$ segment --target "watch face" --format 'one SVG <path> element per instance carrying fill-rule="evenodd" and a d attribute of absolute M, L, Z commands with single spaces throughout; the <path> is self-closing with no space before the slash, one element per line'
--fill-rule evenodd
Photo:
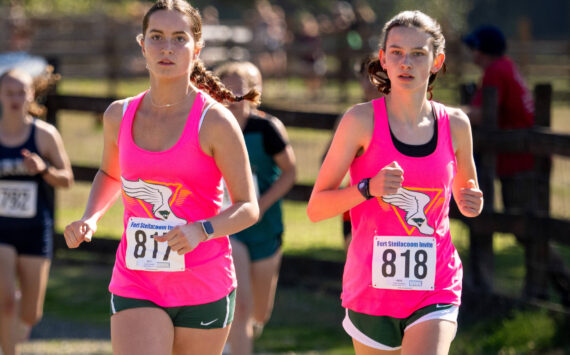
<path fill-rule="evenodd" d="M 214 233 L 214 230 L 212 224 L 208 221 L 204 221 L 203 220 L 202 225 L 206 234 L 210 235 Z"/>

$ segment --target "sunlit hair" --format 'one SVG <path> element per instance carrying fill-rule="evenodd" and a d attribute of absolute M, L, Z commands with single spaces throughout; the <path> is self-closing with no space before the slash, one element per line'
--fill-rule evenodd
<path fill-rule="evenodd" d="M 244 61 L 232 61 L 221 64 L 214 71 L 215 75 L 219 77 L 222 81 L 226 77 L 233 75 L 236 75 L 244 80 L 246 85 L 246 90 L 256 89 L 260 94 L 262 87 L 262 77 L 260 71 L 253 63 Z M 257 106 L 261 103 L 258 96 L 255 101 L 251 100 Z"/>
<path fill-rule="evenodd" d="M 259 94 L 254 88 L 244 96 L 236 96 L 223 85 L 217 76 L 215 76 L 212 72 L 207 70 L 201 60 L 197 58 L 191 71 L 190 80 L 200 89 L 205 91 L 216 100 L 220 102 L 236 102 L 246 100 L 256 102 L 259 98 Z M 143 18 L 142 29 L 142 34 L 137 37 L 140 41 L 144 40 L 151 15 L 158 11 L 164 10 L 177 11 L 190 19 L 191 33 L 196 46 L 203 47 L 202 30 L 202 19 L 199 11 L 184 0 L 158 0 L 147 12 Z"/>
<path fill-rule="evenodd" d="M 42 118 L 45 117 L 47 111 L 45 106 L 39 103 L 45 100 L 45 97 L 48 93 L 61 78 L 59 74 L 53 74 L 53 66 L 48 66 L 44 69 L 43 73 L 34 78 L 27 72 L 16 68 L 5 71 L 0 77 L 0 90 L 3 83 L 6 78 L 13 78 L 23 83 L 33 91 L 34 99 L 29 104 L 28 109 L 28 113 L 33 116 Z"/>
<path fill-rule="evenodd" d="M 429 34 L 432 38 L 431 42 L 434 54 L 434 58 L 445 51 L 445 39 L 442 32 L 441 27 L 438 22 L 429 16 L 417 10 L 415 11 L 405 11 L 398 14 L 386 23 L 383 29 L 379 44 L 379 48 L 386 52 L 386 44 L 388 35 L 391 29 L 398 27 L 404 27 L 417 28 Z M 379 58 L 374 59 L 376 60 L 371 61 L 368 67 L 368 73 L 373 84 L 377 86 L 380 92 L 387 94 L 391 91 L 391 83 L 386 71 L 381 66 Z M 427 91 L 432 95 L 433 84 L 439 72 L 430 74 Z M 446 68 L 445 62 L 440 71 L 445 72 Z"/>

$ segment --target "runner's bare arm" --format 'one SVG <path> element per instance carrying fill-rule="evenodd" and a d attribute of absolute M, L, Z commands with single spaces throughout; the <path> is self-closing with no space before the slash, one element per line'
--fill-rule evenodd
<path fill-rule="evenodd" d="M 104 142 L 101 166 L 94 179 L 83 217 L 79 220 L 73 222 L 66 227 L 64 233 L 67 243 L 70 248 L 75 248 L 85 240 L 90 241 L 92 234 L 97 230 L 97 222 L 119 197 L 121 188 L 118 149 L 117 143 L 120 124 L 122 117 L 122 101 L 116 101 L 110 105 L 103 117 L 104 131 Z"/>
<path fill-rule="evenodd" d="M 281 175 L 277 179 L 263 194 L 259 199 L 260 217 L 264 214 L 266 210 L 285 195 L 291 188 L 294 184 L 296 179 L 296 165 L 294 152 L 292 146 L 288 143 L 284 149 L 284 150 L 273 156 L 274 161 L 281 171 Z M 282 122 L 273 117 L 270 119 L 272 123 L 277 129 L 286 142 L 289 141 L 285 127 Z"/>
<path fill-rule="evenodd" d="M 477 177 L 473 155 L 473 148 L 471 128 L 468 117 L 461 109 L 447 108 L 450 121 L 450 126 L 457 164 L 457 173 L 452 186 L 454 198 L 462 214 L 468 217 L 475 217 L 480 214 L 483 206 L 483 196 L 481 191 L 478 187 Z"/>
<path fill-rule="evenodd" d="M 359 152 L 365 151 L 372 137 L 373 125 L 373 112 L 371 103 L 355 105 L 345 113 L 340 123 L 318 175 L 307 208 L 307 213 L 310 220 L 314 222 L 333 217 L 351 208 L 364 201 L 363 197 L 355 186 L 338 189 L 351 164 Z"/>
<path fill-rule="evenodd" d="M 242 132 L 237 122 L 229 110 L 221 105 L 214 105 L 207 113 L 200 131 L 200 144 L 204 152 L 214 158 L 217 165 L 221 172 L 233 201 L 232 205 L 218 215 L 209 219 L 213 226 L 215 231 L 214 237 L 232 234 L 251 226 L 259 219 L 259 208 L 255 194 L 248 156 Z"/>
<path fill-rule="evenodd" d="M 37 124 L 38 130 L 37 134 L 39 150 L 44 158 L 44 166 L 41 173 L 44 180 L 53 187 L 70 187 L 73 183 L 73 174 L 70 161 L 64 146 L 61 136 L 55 127 L 43 121 L 37 120 Z"/>

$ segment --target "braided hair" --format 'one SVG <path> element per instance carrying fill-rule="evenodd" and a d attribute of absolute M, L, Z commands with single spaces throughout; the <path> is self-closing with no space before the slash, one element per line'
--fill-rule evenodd
<path fill-rule="evenodd" d="M 250 90 L 245 96 L 236 96 L 222 84 L 219 78 L 210 71 L 206 69 L 203 63 L 200 59 L 196 59 L 190 74 L 190 80 L 200 89 L 206 92 L 217 101 L 222 103 L 231 102 L 237 102 L 245 100 L 251 101 L 257 104 L 259 103 L 260 93 L 255 89 Z M 204 45 L 202 37 L 202 19 L 199 11 L 184 0 L 158 0 L 147 12 L 143 19 L 142 27 L 143 39 L 148 27 L 150 16 L 154 13 L 161 10 L 167 10 L 176 11 L 190 18 L 191 34 L 197 46 L 201 47 Z"/>
<path fill-rule="evenodd" d="M 222 64 L 215 68 L 214 74 L 222 80 L 231 75 L 236 75 L 246 81 L 246 89 L 249 88 L 254 89 L 261 93 L 262 80 L 261 73 L 255 64 L 245 61 L 230 61 Z M 254 100 L 250 100 L 255 106 L 259 106 L 260 102 L 259 97 Z M 250 94 L 252 91 L 251 89 L 244 97 Z"/>

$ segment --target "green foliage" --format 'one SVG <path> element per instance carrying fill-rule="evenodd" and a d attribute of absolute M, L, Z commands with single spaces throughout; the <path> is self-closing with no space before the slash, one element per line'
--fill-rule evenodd
<path fill-rule="evenodd" d="M 21 0 L 20 2 L 23 6 L 27 14 L 32 15 L 74 15 L 98 13 L 114 14 L 126 10 L 126 5 L 136 2 L 132 0 L 99 0 L 95 1 L 91 0 Z"/>
<path fill-rule="evenodd" d="M 555 334 L 555 321 L 544 311 L 537 311 L 531 312 L 515 311 L 511 318 L 504 319 L 498 324 L 496 329 L 487 339 L 484 343 L 483 348 L 485 352 L 497 351 L 507 353 L 521 353 L 545 349 L 551 342 Z"/>
<path fill-rule="evenodd" d="M 459 35 L 467 30 L 467 17 L 472 8 L 473 0 L 424 0 L 420 1 L 416 0 L 401 0 L 394 3 L 396 12 L 407 10 L 419 10 L 436 19 L 442 26 L 447 39 L 449 40 L 449 36 Z"/>

